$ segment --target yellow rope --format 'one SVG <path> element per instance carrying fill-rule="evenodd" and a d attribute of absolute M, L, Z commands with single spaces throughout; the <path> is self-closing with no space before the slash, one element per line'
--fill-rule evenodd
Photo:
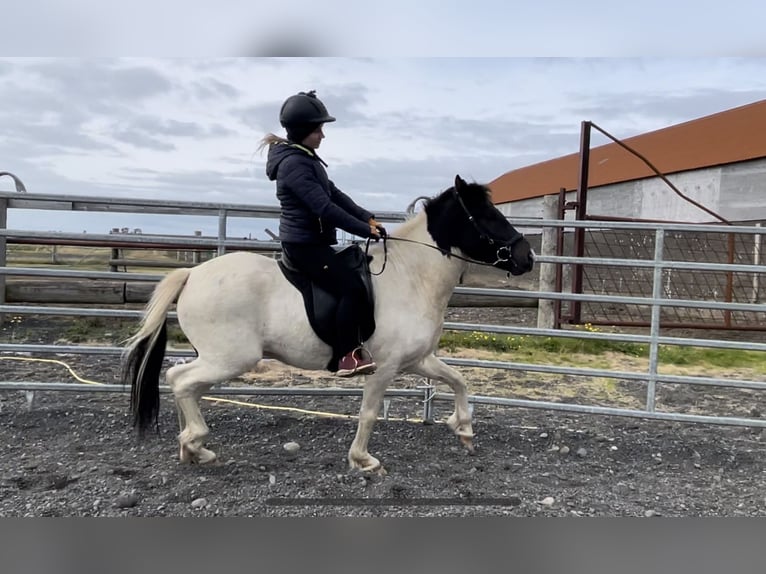
<path fill-rule="evenodd" d="M 273 410 L 294 412 L 329 418 L 340 418 L 352 420 L 360 418 L 356 415 L 344 415 L 335 413 L 302 409 L 295 407 L 269 406 L 230 399 L 214 397 L 201 397 L 205 400 L 213 402 L 218 402 L 250 407 L 268 409 Z M 388 417 L 387 421 L 404 422 L 411 422 L 422 423 L 423 419 L 411 418 L 394 418 Z"/>
<path fill-rule="evenodd" d="M 53 359 L 18 357 L 10 357 L 2 356 L 0 360 L 9 360 L 26 361 L 43 362 L 57 364 L 66 368 L 75 379 L 83 383 L 95 385 L 103 385 L 104 383 L 89 380 L 81 378 L 69 365 L 62 361 Z"/>
<path fill-rule="evenodd" d="M 202 399 L 211 402 L 225 403 L 265 410 L 271 410 L 291 412 L 329 418 L 358 419 L 357 415 L 345 415 L 331 412 L 307 410 L 295 407 L 274 406 L 216 397 L 203 396 Z M 86 384 L 99 385 L 105 385 L 106 383 L 88 380 L 81 377 L 66 363 L 59 360 L 51 359 L 20 357 L 13 357 L 1 356 L 0 360 L 9 360 L 52 363 L 65 367 L 76 380 Z M 409 422 L 422 423 L 423 419 L 411 418 L 389 418 L 385 420 L 397 422 Z"/>

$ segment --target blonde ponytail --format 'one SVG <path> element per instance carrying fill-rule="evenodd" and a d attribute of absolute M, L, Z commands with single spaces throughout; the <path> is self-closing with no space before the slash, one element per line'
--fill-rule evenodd
<path fill-rule="evenodd" d="M 288 143 L 288 140 L 272 133 L 268 133 L 261 139 L 257 149 L 258 152 L 262 152 L 265 147 L 278 143 Z"/>

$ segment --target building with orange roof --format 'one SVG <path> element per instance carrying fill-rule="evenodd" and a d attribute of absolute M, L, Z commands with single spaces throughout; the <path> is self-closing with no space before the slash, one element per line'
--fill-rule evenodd
<path fill-rule="evenodd" d="M 766 220 L 766 99 L 753 103 L 622 140 L 626 144 L 647 158 L 684 194 L 732 222 Z M 681 198 L 641 160 L 614 142 L 590 149 L 587 214 L 596 215 L 699 223 L 717 221 L 713 216 Z M 542 217 L 542 197 L 565 189 L 567 202 L 575 199 L 578 180 L 579 152 L 507 172 L 489 183 L 494 201 L 508 217 Z"/>

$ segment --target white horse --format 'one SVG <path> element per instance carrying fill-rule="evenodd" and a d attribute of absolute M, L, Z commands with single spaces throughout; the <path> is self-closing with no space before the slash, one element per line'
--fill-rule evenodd
<path fill-rule="evenodd" d="M 192 268 L 177 269 L 166 276 L 156 287 L 144 313 L 140 330 L 128 340 L 124 358 L 123 381 L 132 386 L 131 405 L 135 425 L 142 431 L 156 422 L 159 408 L 159 378 L 165 351 L 167 311 L 176 298 L 179 325 L 199 356 L 194 361 L 170 367 L 165 377 L 173 392 L 181 428 L 179 438 L 181 462 L 211 463 L 217 455 L 203 445 L 210 432 L 199 409 L 200 398 L 214 385 L 251 370 L 265 356 L 302 369 L 315 370 L 326 368 L 333 350 L 312 331 L 300 292 L 286 280 L 274 259 L 246 252 L 231 252 Z M 518 275 L 532 270 L 535 256 L 528 243 L 493 204 L 487 186 L 467 182 L 456 176 L 454 186 L 424 203 L 425 208 L 392 231 L 386 243 L 371 245 L 373 274 L 385 264 L 384 272 L 373 276 L 376 330 L 365 344 L 379 365 L 376 372 L 365 377 L 357 431 L 348 453 L 349 466 L 367 471 L 382 469 L 379 461 L 368 452 L 368 441 L 387 387 L 397 373 L 413 373 L 446 383 L 455 393 L 454 411 L 446 422 L 470 450 L 473 432 L 464 377 L 435 356 L 450 295 L 470 261 L 481 262 Z"/>

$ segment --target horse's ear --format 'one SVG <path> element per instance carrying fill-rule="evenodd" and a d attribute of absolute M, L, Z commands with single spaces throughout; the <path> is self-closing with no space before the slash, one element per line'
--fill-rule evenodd
<path fill-rule="evenodd" d="M 466 182 L 461 178 L 459 174 L 455 176 L 455 180 L 454 184 L 456 191 L 460 191 L 467 186 Z"/>

